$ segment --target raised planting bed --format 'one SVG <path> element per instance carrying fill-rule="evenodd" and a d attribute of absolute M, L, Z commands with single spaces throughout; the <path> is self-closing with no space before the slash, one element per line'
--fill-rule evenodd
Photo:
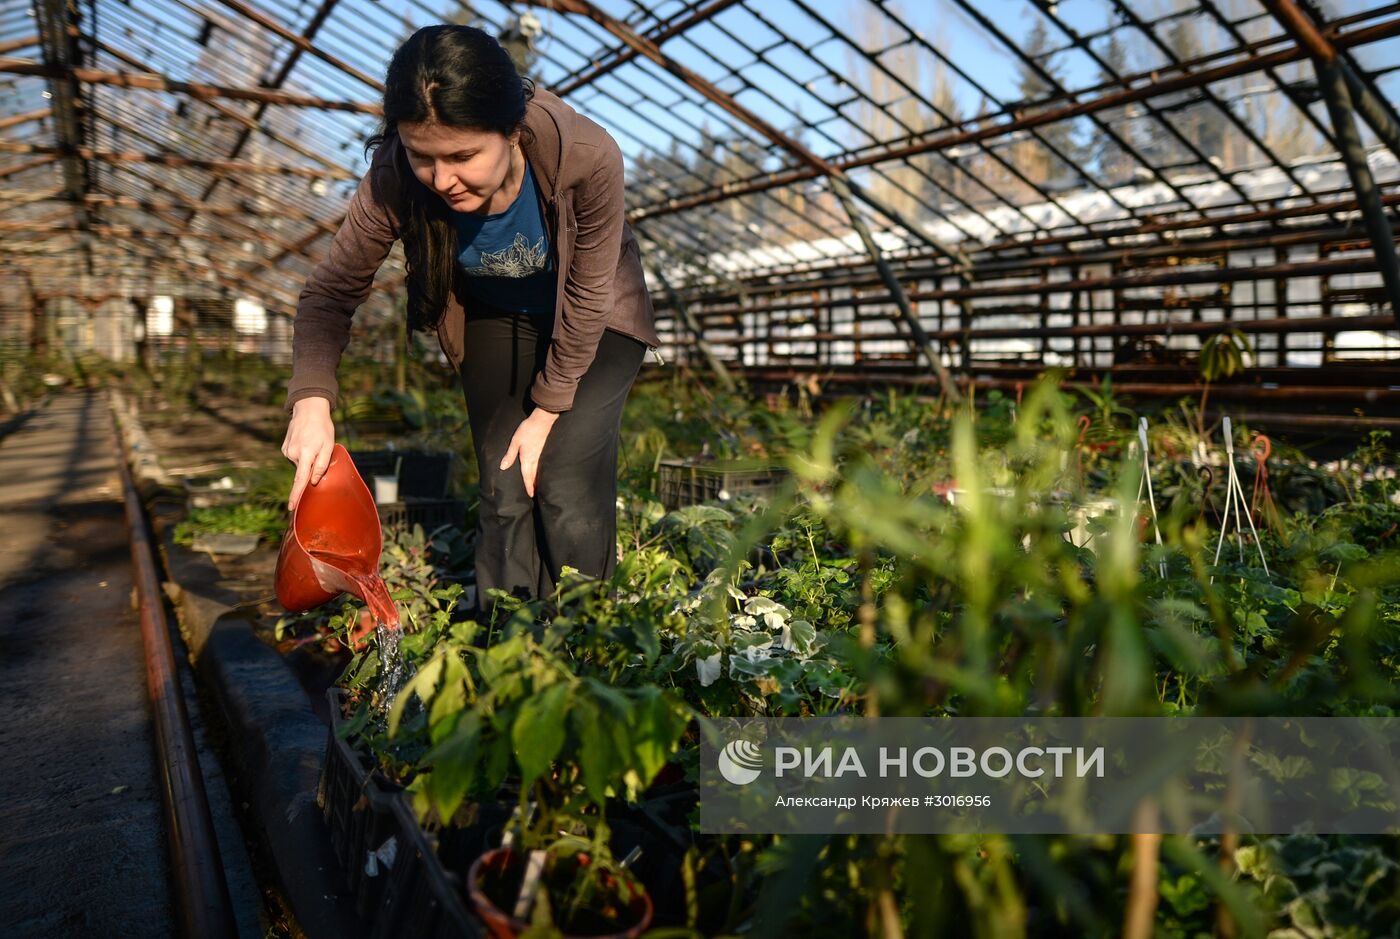
<path fill-rule="evenodd" d="M 396 939 L 409 936 L 430 939 L 473 939 L 486 934 L 483 924 L 469 909 L 461 879 L 445 867 L 440 859 L 438 838 L 420 827 L 406 799 L 399 791 L 392 800 L 392 811 L 398 823 L 402 839 L 393 867 L 388 873 L 381 904 L 372 917 L 371 939 Z"/>
<path fill-rule="evenodd" d="M 337 732 L 340 725 L 340 695 L 333 689 L 329 694 L 331 720 L 324 766 L 317 797 L 331 835 L 332 845 L 345 873 L 346 885 L 354 895 L 356 914 L 367 921 L 375 917 L 389 872 L 393 869 L 405 839 L 401 824 L 393 809 L 397 796 L 377 780 L 361 758 Z"/>

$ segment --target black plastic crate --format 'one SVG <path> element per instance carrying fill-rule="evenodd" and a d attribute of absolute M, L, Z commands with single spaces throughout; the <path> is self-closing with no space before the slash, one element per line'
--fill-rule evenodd
<path fill-rule="evenodd" d="M 445 525 L 453 525 L 462 529 L 465 525 L 466 506 L 460 499 L 429 499 L 405 497 L 400 501 L 392 503 L 381 503 L 376 506 L 382 526 L 401 526 L 410 528 L 416 524 L 421 525 L 426 533 Z"/>
<path fill-rule="evenodd" d="M 509 822 L 517 805 L 512 802 L 473 803 L 458 811 L 454 817 L 454 825 L 435 832 L 437 855 L 445 869 L 457 880 L 464 881 L 470 866 L 484 853 L 499 846 L 505 825 Z"/>
<path fill-rule="evenodd" d="M 419 826 L 406 797 L 395 799 L 393 808 L 405 836 L 399 847 L 394 866 L 384 889 L 381 903 L 369 934 L 370 939 L 398 939 L 411 936 L 426 939 L 477 939 L 486 935 L 484 926 L 470 910 L 461 878 L 439 861 L 437 837 Z"/>
<path fill-rule="evenodd" d="M 398 454 L 388 451 L 365 451 L 351 450 L 350 456 L 354 465 L 367 484 L 372 486 L 372 477 L 378 475 L 394 475 Z"/>
<path fill-rule="evenodd" d="M 331 719 L 326 760 L 317 797 L 330 828 L 333 847 L 355 900 L 356 913 L 372 937 L 422 937 L 426 939 L 478 939 L 486 934 L 479 921 L 469 910 L 460 878 L 440 861 L 437 836 L 421 829 L 404 792 L 365 766 L 365 760 L 338 734 L 344 690 L 332 687 L 327 693 Z M 486 836 L 509 818 L 509 807 L 492 807 L 477 816 L 479 823 L 447 833 L 458 855 L 474 841 L 478 855 L 486 850 Z"/>
<path fill-rule="evenodd" d="M 695 840 L 685 816 L 698 803 L 698 790 L 693 787 L 684 787 L 668 794 L 648 797 L 635 804 L 617 802 L 610 804 L 607 814 L 611 834 L 610 848 L 617 859 L 623 858 L 634 848 L 642 848 L 641 858 L 632 869 L 653 902 L 653 928 L 684 925 L 686 918 L 686 894 L 682 871 L 684 855 Z"/>
<path fill-rule="evenodd" d="M 325 816 L 336 853 L 344 865 L 350 855 L 356 813 L 363 808 L 361 804 L 369 778 L 368 770 L 345 742 L 338 737 L 336 731 L 341 722 L 340 712 L 342 696 L 339 689 L 330 689 L 327 694 L 331 715 L 325 759 L 317 793 L 317 802 Z"/>
<path fill-rule="evenodd" d="M 463 881 L 473 861 L 499 843 L 502 827 L 509 822 L 516 801 L 476 804 L 457 814 L 455 827 L 427 832 L 418 823 L 407 794 L 376 774 L 338 733 L 344 691 L 334 687 L 326 693 L 332 715 L 327 751 L 318 797 L 331 830 L 333 844 L 370 939 L 483 939 L 486 927 L 471 909 Z M 613 800 L 608 807 L 612 852 L 621 859 L 634 847 L 642 847 L 644 861 L 633 868 L 654 902 L 654 925 L 681 925 L 684 921 L 684 885 L 680 876 L 682 859 L 693 838 L 686 818 L 699 796 L 692 785 L 677 784 L 654 793 L 635 805 Z"/>
<path fill-rule="evenodd" d="M 429 453 L 409 451 L 378 450 L 374 451 L 351 451 L 350 456 L 357 469 L 368 485 L 373 486 L 372 476 L 393 476 L 397 472 L 399 497 L 406 499 L 440 500 L 446 497 L 451 480 L 452 454 Z"/>
<path fill-rule="evenodd" d="M 330 831 L 332 846 L 344 874 L 346 885 L 354 896 L 357 915 L 367 919 L 373 917 L 404 839 L 400 818 L 394 810 L 397 791 L 376 776 L 337 731 L 341 724 L 340 711 L 343 691 L 331 688 L 328 694 L 331 717 L 326 756 L 317 797 Z"/>
<path fill-rule="evenodd" d="M 669 511 L 685 506 L 742 495 L 770 495 L 782 486 L 789 476 L 786 468 L 766 461 L 749 460 L 711 461 L 688 459 L 667 459 L 659 463 L 658 493 L 665 508 Z"/>

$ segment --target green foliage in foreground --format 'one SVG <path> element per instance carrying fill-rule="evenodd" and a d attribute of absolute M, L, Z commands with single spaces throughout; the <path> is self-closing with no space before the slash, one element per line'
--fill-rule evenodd
<path fill-rule="evenodd" d="M 1399 511 L 1383 439 L 1376 438 L 1335 479 L 1300 471 L 1260 537 L 1271 574 L 1264 574 L 1254 541 L 1231 532 L 1220 545 L 1224 467 L 1206 482 L 1183 457 L 1197 450 L 1189 421 L 1158 421 L 1151 443 L 1163 545 L 1134 503 L 1142 472 L 1129 414 L 1102 395 L 1080 422 L 1074 399 L 1040 386 L 1015 407 L 999 396 L 973 417 L 894 395 L 837 406 L 820 415 L 751 407 L 713 422 L 723 454 L 780 458 L 793 474 L 790 486 L 765 504 L 736 499 L 667 513 L 655 502 L 649 471 L 676 427 L 698 441 L 715 401 L 640 402 L 648 419 L 629 423 L 620 536 L 625 555 L 610 583 L 568 579 L 555 597 L 527 603 L 499 596 L 495 626 L 462 620 L 455 586 L 398 594 L 411 626 L 401 645 L 415 676 L 393 702 L 375 702 L 377 651 L 357 654 L 344 677 L 359 703 L 352 729 L 392 775 L 408 784 L 424 819 L 441 823 L 478 798 L 535 801 L 542 811 L 521 837 L 541 844 L 562 828 L 601 847 L 608 831 L 600 807 L 636 796 L 668 760 L 695 771 L 690 715 L 873 713 L 903 715 L 1394 714 L 1400 649 Z M 698 838 L 686 862 L 701 910 L 692 924 L 703 933 L 794 934 L 1119 935 L 1132 902 L 1128 875 L 1142 845 L 1132 837 L 893 836 L 803 837 Z M 1169 836 L 1148 852 L 1161 864 L 1154 896 L 1158 936 L 1210 935 L 1224 916 L 1242 936 L 1374 936 L 1395 934 L 1398 840 L 1297 835 L 1228 843 Z M 1104 497 L 1131 508 L 1085 519 L 1082 506 Z"/>

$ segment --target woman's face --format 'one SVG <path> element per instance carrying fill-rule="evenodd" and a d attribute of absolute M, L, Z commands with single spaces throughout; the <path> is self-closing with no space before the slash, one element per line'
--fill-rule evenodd
<path fill-rule="evenodd" d="M 398 124 L 398 132 L 413 171 L 418 180 L 435 192 L 456 212 L 492 213 L 492 198 L 501 188 L 510 170 L 513 139 L 493 131 L 450 127 L 434 122 L 414 122 Z"/>

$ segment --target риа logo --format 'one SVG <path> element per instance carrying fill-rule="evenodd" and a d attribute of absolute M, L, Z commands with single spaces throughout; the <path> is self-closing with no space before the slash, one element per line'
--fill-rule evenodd
<path fill-rule="evenodd" d="M 736 785 L 746 785 L 756 780 L 761 774 L 763 766 L 763 751 L 758 745 L 750 741 L 738 740 L 730 743 L 722 750 L 718 758 L 718 767 L 722 776 L 730 783 Z"/>

